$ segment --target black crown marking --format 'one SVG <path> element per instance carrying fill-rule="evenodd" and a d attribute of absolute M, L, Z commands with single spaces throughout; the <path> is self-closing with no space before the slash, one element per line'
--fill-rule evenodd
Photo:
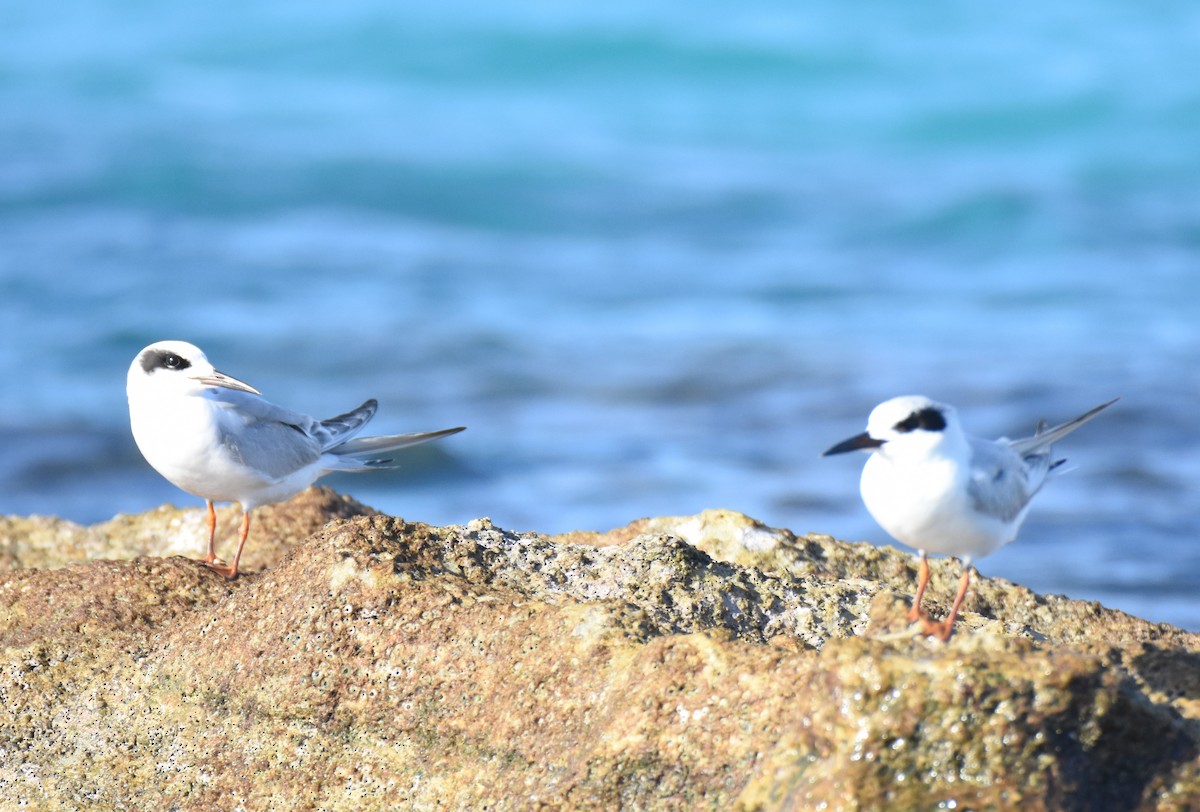
<path fill-rule="evenodd" d="M 906 433 L 919 429 L 930 431 L 940 431 L 946 428 L 946 421 L 942 412 L 934 407 L 927 407 L 915 412 L 894 426 L 895 430 Z"/>

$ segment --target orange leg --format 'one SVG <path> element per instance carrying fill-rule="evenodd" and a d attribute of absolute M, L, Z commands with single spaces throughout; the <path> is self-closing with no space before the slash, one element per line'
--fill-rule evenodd
<path fill-rule="evenodd" d="M 207 556 L 200 560 L 207 565 L 211 566 L 214 564 L 223 564 L 224 562 L 216 556 L 215 549 L 216 513 L 215 512 L 213 500 L 206 500 L 208 515 L 208 524 L 210 535 Z"/>
<path fill-rule="evenodd" d="M 208 563 L 207 565 L 215 571 L 230 580 L 236 579 L 241 555 L 249 533 L 250 527 L 250 514 L 248 510 L 243 509 L 243 519 L 239 539 L 239 543 L 233 564 L 229 565 L 224 563 Z"/>
<path fill-rule="evenodd" d="M 941 640 L 945 641 L 949 639 L 953 630 L 953 625 L 962 602 L 970 584 L 970 564 L 964 564 L 964 566 L 957 594 L 953 603 L 951 611 L 944 623 L 944 628 L 939 636 Z"/>
<path fill-rule="evenodd" d="M 928 566 L 926 553 L 920 550 L 920 566 L 919 571 L 918 586 L 912 607 L 907 616 L 907 622 L 912 623 L 927 616 L 921 609 L 921 605 L 922 599 L 930 578 L 930 571 Z"/>
<path fill-rule="evenodd" d="M 925 617 L 921 631 L 924 635 L 936 637 L 943 641 L 948 641 L 953 632 L 953 625 L 970 583 L 970 564 L 964 564 L 964 566 L 957 593 L 948 617 L 943 622 L 935 622 Z"/>

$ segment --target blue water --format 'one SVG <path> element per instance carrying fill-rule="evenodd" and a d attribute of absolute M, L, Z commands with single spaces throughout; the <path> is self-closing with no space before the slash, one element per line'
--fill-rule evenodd
<path fill-rule="evenodd" d="M 856 496 L 862 457 L 819 459 L 819 451 L 861 429 L 872 405 L 893 395 L 920 391 L 958 405 L 971 432 L 1013 435 L 1121 395 L 1120 404 L 1060 446 L 1078 469 L 1041 493 L 1018 542 L 979 563 L 983 572 L 1200 630 L 1200 303 L 1200 5 L 1067 2 L 1040 9 L 937 2 L 899 6 L 788 3 L 412 4 L 259 0 L 184 5 L 67 1 L 0 5 L 0 497 L 0 513 L 51 513 L 88 523 L 165 503 L 196 505 L 143 463 L 128 433 L 124 373 L 139 348 L 163 337 L 195 341 L 219 367 L 292 407 L 324 417 L 379 397 L 375 430 L 394 433 L 468 424 L 469 432 L 411 453 L 397 473 L 334 478 L 329 483 L 385 511 L 432 523 L 460 523 L 484 514 L 510 529 L 608 529 L 642 516 L 731 507 L 778 526 L 886 543 Z"/>

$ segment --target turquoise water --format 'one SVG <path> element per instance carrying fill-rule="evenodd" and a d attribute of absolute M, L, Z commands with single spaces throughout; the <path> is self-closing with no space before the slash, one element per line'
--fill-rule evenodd
<path fill-rule="evenodd" d="M 487 515 L 511 529 L 607 529 L 641 516 L 736 508 L 777 526 L 887 543 L 856 496 L 861 459 L 818 459 L 821 450 L 859 430 L 875 402 L 917 391 L 957 404 L 972 432 L 1015 435 L 1121 394 L 1121 404 L 1061 446 L 1078 470 L 1041 493 L 1018 542 L 981 562 L 982 572 L 1199 629 L 1200 291 L 1200 6 L 1072 3 L 1037 10 L 944 4 L 850 9 L 842 5 L 652 3 L 509 5 L 249 2 L 170 8 L 146 3 L 64 3 L 0 7 L 0 330 L 0 513 L 53 513 L 88 523 L 170 501 L 197 505 L 143 463 L 128 434 L 123 376 L 137 350 L 158 338 L 184 338 L 203 346 L 219 368 L 255 384 L 274 400 L 323 417 L 379 397 L 381 433 L 470 425 L 468 433 L 411 454 L 397 473 L 330 481 L 381 510 L 438 524 Z"/>

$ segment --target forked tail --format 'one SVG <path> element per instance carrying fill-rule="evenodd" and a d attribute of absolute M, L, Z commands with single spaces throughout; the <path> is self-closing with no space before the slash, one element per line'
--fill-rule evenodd
<path fill-rule="evenodd" d="M 1088 422 L 1119 399 L 1118 397 L 1100 405 L 1085 413 L 1071 420 L 1049 428 L 1045 427 L 1044 421 L 1039 425 L 1035 434 L 1030 437 L 1011 441 L 1012 449 L 1023 457 L 1043 451 L 1048 448 L 1056 442 Z M 1053 465 L 1061 464 L 1061 460 Z"/>
<path fill-rule="evenodd" d="M 326 451 L 346 461 L 339 469 L 349 471 L 387 467 L 394 461 L 390 458 L 383 458 L 381 455 L 455 434 L 465 430 L 465 426 L 429 432 L 400 435 L 373 436 L 351 439 Z"/>

